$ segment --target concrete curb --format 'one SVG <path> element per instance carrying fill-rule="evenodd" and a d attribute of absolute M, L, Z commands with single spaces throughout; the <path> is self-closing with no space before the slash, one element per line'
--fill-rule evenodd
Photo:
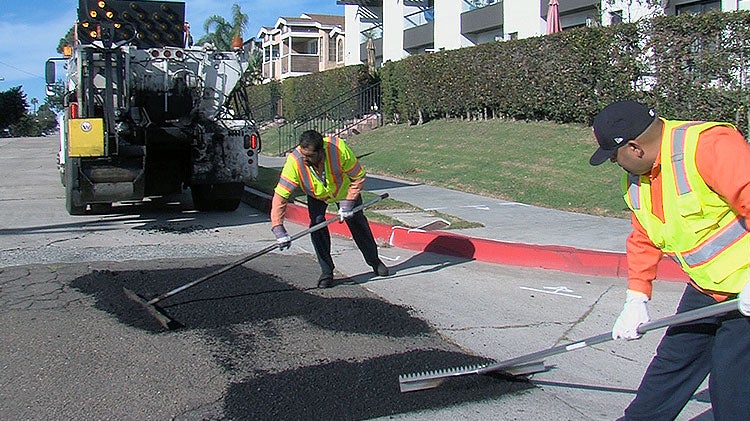
<path fill-rule="evenodd" d="M 444 231 L 425 231 L 419 229 L 388 225 L 371 221 L 370 226 L 376 239 L 387 243 L 391 246 L 419 252 L 429 252 L 496 264 L 547 269 L 593 276 L 627 277 L 627 263 L 625 253 L 580 249 L 572 247 L 555 245 L 534 245 L 471 237 Z M 688 281 L 688 277 L 674 261 L 666 257 L 660 263 L 658 269 L 658 279 L 672 281 Z M 271 196 L 246 186 L 243 201 L 266 213 L 270 212 Z M 289 221 L 305 226 L 309 225 L 309 218 L 306 207 L 292 203 L 287 208 L 286 217 Z M 327 227 L 331 233 L 352 238 L 346 224 L 332 224 Z"/>

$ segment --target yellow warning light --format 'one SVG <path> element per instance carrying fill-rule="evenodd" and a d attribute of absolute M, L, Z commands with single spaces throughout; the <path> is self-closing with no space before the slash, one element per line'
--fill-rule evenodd
<path fill-rule="evenodd" d="M 106 5 L 104 1 L 99 1 L 98 3 L 98 7 L 102 9 L 104 9 Z"/>
<path fill-rule="evenodd" d="M 62 49 L 63 55 L 64 57 L 68 57 L 72 56 L 72 47 L 68 45 L 64 45 Z"/>
<path fill-rule="evenodd" d="M 91 38 L 97 38 L 97 31 L 95 30 L 91 30 L 89 34 Z"/>
<path fill-rule="evenodd" d="M 87 28 L 89 27 L 89 23 L 85 21 L 81 23 L 81 25 L 82 27 Z"/>
<path fill-rule="evenodd" d="M 90 17 L 92 18 L 96 18 L 97 16 L 97 12 L 93 10 L 92 9 L 89 13 Z"/>
<path fill-rule="evenodd" d="M 121 28 L 121 24 L 116 22 L 115 24 L 114 22 L 114 27 L 117 29 Z"/>
<path fill-rule="evenodd" d="M 106 17 L 110 19 L 112 19 L 114 17 L 114 13 L 111 11 L 107 11 L 106 13 Z"/>

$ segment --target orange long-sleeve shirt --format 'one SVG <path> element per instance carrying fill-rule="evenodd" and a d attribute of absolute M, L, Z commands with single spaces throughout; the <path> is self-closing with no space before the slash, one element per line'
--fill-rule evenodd
<path fill-rule="evenodd" d="M 696 165 L 700 176 L 712 190 L 725 199 L 738 214 L 744 218 L 746 228 L 750 219 L 750 147 L 739 132 L 726 126 L 716 126 L 704 132 L 700 135 L 696 151 Z M 626 245 L 628 266 L 628 289 L 642 292 L 651 297 L 652 289 L 652 281 L 656 278 L 657 266 L 664 253 L 650 240 L 645 230 L 633 214 L 631 218 L 633 230 L 629 236 Z M 658 156 L 650 174 L 652 202 L 652 213 L 664 222 L 664 216 L 662 198 L 662 181 L 660 161 Z M 704 290 L 719 300 L 726 298 L 726 295 Z"/>

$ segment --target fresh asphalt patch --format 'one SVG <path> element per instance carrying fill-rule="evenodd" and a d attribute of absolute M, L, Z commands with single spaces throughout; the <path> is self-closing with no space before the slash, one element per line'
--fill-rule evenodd
<path fill-rule="evenodd" d="M 188 329 L 210 329 L 293 316 L 302 317 L 311 323 L 330 330 L 396 337 L 414 336 L 430 332 L 430 326 L 426 322 L 410 315 L 406 307 L 390 304 L 375 298 L 353 297 L 328 297 L 312 294 L 284 282 L 275 276 L 240 267 L 220 275 L 159 302 L 159 306 L 172 318 Z M 73 281 L 70 286 L 96 298 L 95 307 L 113 315 L 121 322 L 130 326 L 156 333 L 163 331 L 162 326 L 137 303 L 127 298 L 123 291 L 124 287 L 136 292 L 147 300 L 199 278 L 220 268 L 216 267 L 176 269 L 167 270 L 118 272 L 107 270 L 93 272 Z"/>
<path fill-rule="evenodd" d="M 495 398 L 532 387 L 530 383 L 506 378 L 474 375 L 450 379 L 436 389 L 404 393 L 399 390 L 398 375 L 482 363 L 485 359 L 465 353 L 455 345 L 447 342 L 431 327 L 406 307 L 385 302 L 357 285 L 344 285 L 324 290 L 313 288 L 309 260 L 293 256 L 270 256 L 266 258 L 285 268 L 298 268 L 283 277 L 255 270 L 249 265 L 240 266 L 159 302 L 159 306 L 183 327 L 175 331 L 167 331 L 141 306 L 126 297 L 122 288 L 128 288 L 148 300 L 215 271 L 223 266 L 156 268 L 137 270 L 94 270 L 73 280 L 69 286 L 93 298 L 93 307 L 109 314 L 120 323 L 140 330 L 149 335 L 196 335 L 210 347 L 214 359 L 230 377 L 221 413 L 210 416 L 226 419 L 364 419 L 445 407 Z"/>
<path fill-rule="evenodd" d="M 360 420 L 445 407 L 496 398 L 533 387 L 530 383 L 486 376 L 467 376 L 450 379 L 437 388 L 401 394 L 395 373 L 418 371 L 430 366 L 473 364 L 487 361 L 454 352 L 419 350 L 402 354 L 382 356 L 362 361 L 339 361 L 276 373 L 265 373 L 230 386 L 225 400 L 224 413 L 231 420 L 307 420 L 311 419 L 344 420 Z"/>

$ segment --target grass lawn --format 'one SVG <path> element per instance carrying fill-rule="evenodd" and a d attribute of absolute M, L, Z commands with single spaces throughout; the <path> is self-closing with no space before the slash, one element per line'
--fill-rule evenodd
<path fill-rule="evenodd" d="M 597 146 L 591 128 L 580 125 L 560 124 L 549 122 L 524 122 L 504 120 L 472 121 L 442 119 L 415 126 L 403 124 L 386 126 L 354 136 L 347 141 L 369 172 L 538 206 L 590 214 L 626 218 L 629 214 L 621 197 L 619 184 L 622 171 L 619 166 L 608 163 L 593 168 L 587 161 Z M 262 134 L 264 152 L 274 156 L 278 149 L 276 128 Z"/>

